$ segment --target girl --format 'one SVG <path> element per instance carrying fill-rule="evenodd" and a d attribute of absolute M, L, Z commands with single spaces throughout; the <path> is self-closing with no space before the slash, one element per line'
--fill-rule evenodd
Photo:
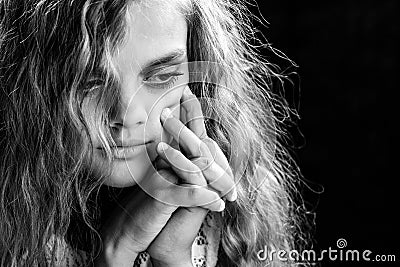
<path fill-rule="evenodd" d="M 163 0 L 12 1 L 2 0 L 0 4 L 1 153 L 0 250 L 1 265 L 22 266 L 51 265 L 144 266 L 265 266 L 257 252 L 263 249 L 287 250 L 300 248 L 306 239 L 300 227 L 302 209 L 294 201 L 299 173 L 282 145 L 285 139 L 284 122 L 293 113 L 273 89 L 273 81 L 281 81 L 282 76 L 274 72 L 273 66 L 260 57 L 251 42 L 256 40 L 250 21 L 251 16 L 242 2 L 237 0 Z M 296 262 L 271 258 L 268 263 L 272 266 L 291 266 Z"/>

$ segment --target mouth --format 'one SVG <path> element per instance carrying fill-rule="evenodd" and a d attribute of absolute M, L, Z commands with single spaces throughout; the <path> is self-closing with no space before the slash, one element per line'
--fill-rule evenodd
<path fill-rule="evenodd" d="M 113 146 L 110 147 L 113 158 L 113 159 L 118 160 L 124 160 L 128 159 L 133 158 L 142 153 L 143 152 L 145 152 L 148 145 L 154 141 L 148 141 L 143 143 L 129 144 Z M 104 154 L 106 149 L 102 148 L 97 148 L 100 149 Z"/>

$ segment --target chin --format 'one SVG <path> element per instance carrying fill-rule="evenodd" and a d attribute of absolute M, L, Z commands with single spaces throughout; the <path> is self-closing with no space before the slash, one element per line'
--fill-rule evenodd
<path fill-rule="evenodd" d="M 159 141 L 155 141 L 146 147 L 146 151 L 134 157 L 125 159 L 114 159 L 111 164 L 111 173 L 103 182 L 103 184 L 111 187 L 122 188 L 127 187 L 131 187 L 136 185 L 151 175 L 156 171 L 153 165 L 153 161 L 157 158 L 156 146 Z M 96 160 L 98 167 L 98 171 L 101 171 L 101 166 L 106 165 L 105 159 L 100 152 L 96 151 Z M 163 131 L 161 141 L 171 143 L 174 138 L 167 133 Z"/>
<path fill-rule="evenodd" d="M 105 185 L 113 187 L 121 188 L 135 186 L 148 176 L 154 168 L 150 159 L 146 155 L 140 158 L 129 160 L 115 160 L 112 165 L 112 170 L 111 174 L 104 182 Z"/>

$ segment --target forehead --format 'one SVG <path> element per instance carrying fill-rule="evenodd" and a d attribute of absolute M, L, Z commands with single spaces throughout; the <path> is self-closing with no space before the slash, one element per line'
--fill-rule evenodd
<path fill-rule="evenodd" d="M 176 49 L 186 49 L 187 24 L 184 16 L 180 10 L 179 4 L 175 1 L 168 1 L 148 0 L 130 5 L 127 11 L 126 26 L 127 25 L 125 42 L 119 48 L 115 57 L 118 68 L 123 73 L 127 71 L 139 72 L 142 67 L 148 62 Z"/>

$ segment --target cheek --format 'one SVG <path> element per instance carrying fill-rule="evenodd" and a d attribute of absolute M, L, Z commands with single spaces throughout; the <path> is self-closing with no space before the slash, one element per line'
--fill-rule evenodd
<path fill-rule="evenodd" d="M 164 108 L 170 108 L 172 111 L 174 116 L 178 118 L 179 118 L 180 114 L 180 101 L 186 84 L 170 90 L 169 90 L 155 98 L 152 106 L 151 115 L 149 116 L 158 116 L 159 119 L 161 113 Z"/>

